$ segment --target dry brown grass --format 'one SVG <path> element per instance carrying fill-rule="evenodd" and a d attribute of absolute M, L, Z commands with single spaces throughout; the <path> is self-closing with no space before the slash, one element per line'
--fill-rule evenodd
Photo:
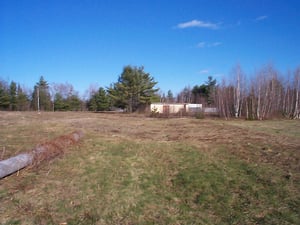
<path fill-rule="evenodd" d="M 168 119 L 149 118 L 141 115 L 84 113 L 42 113 L 0 112 L 0 149 L 3 159 L 31 149 L 39 144 L 76 130 L 82 130 L 85 135 L 83 141 L 77 146 L 70 148 L 62 158 L 44 163 L 37 169 L 26 169 L 0 181 L 0 212 L 1 216 L 0 223 L 31 224 L 55 224 L 68 221 L 68 224 L 124 224 L 155 223 L 159 224 L 212 223 L 222 222 L 226 224 L 243 221 L 247 224 L 268 219 L 272 222 L 297 221 L 297 214 L 287 209 L 278 210 L 295 219 L 280 219 L 285 216 L 277 215 L 276 206 L 282 202 L 286 208 L 293 196 L 296 200 L 290 207 L 298 208 L 300 180 L 300 121 L 245 121 L 241 120 L 225 121 L 217 119 L 172 118 Z M 205 174 L 202 180 L 197 180 L 201 171 Z M 229 193 L 225 200 L 221 197 L 222 193 Z M 200 193 L 206 193 L 208 197 L 204 198 Z M 225 205 L 220 200 L 228 201 Z M 236 216 L 229 218 L 230 213 Z"/>

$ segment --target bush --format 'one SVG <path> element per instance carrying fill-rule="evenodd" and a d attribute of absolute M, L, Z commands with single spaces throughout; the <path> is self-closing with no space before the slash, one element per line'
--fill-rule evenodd
<path fill-rule="evenodd" d="M 198 112 L 195 114 L 195 118 L 198 119 L 204 119 L 205 117 L 205 116 L 204 112 Z"/>
<path fill-rule="evenodd" d="M 153 108 L 153 110 L 151 112 L 150 117 L 158 117 L 159 116 L 159 112 L 157 108 Z"/>

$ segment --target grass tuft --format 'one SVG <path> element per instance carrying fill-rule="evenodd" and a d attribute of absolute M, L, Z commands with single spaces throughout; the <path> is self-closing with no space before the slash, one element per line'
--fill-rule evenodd
<path fill-rule="evenodd" d="M 0 200 L 1 224 L 160 224 L 300 224 L 300 215 L 299 211 L 300 199 L 299 168 L 297 164 L 299 141 L 294 135 L 284 135 L 289 130 L 297 131 L 298 122 L 278 125 L 274 122 L 264 123 L 265 129 L 254 126 L 248 121 L 231 121 L 184 119 L 161 119 L 101 114 L 77 113 L 51 113 L 39 118 L 32 114 L 23 114 L 26 122 L 12 114 L 0 114 L 6 118 L 6 146 L 21 146 L 30 143 L 34 146 L 39 143 L 35 136 L 40 132 L 48 137 L 58 136 L 54 133 L 70 132 L 78 127 L 84 131 L 85 137 L 81 143 L 68 149 L 62 157 L 49 162 L 45 162 L 38 168 L 25 169 L 0 181 Z M 20 128 L 20 136 L 34 134 L 26 141 L 10 133 L 16 130 L 9 125 Z M 37 131 L 32 130 L 32 123 L 36 123 L 32 118 L 36 118 L 41 125 Z M 273 132 L 273 125 L 281 132 Z M 292 157 L 288 165 L 285 160 Z M 14 151 L 5 154 L 14 155 Z M 5 134 L 0 128 L 0 133 Z"/>

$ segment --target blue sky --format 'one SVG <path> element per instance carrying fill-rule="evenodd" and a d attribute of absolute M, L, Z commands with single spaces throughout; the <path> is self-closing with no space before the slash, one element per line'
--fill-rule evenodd
<path fill-rule="evenodd" d="M 42 74 L 49 83 L 70 83 L 81 95 L 93 84 L 105 87 L 116 81 L 125 65 L 142 66 L 154 77 L 162 91 L 167 92 L 170 88 L 175 94 L 188 85 L 193 86 L 205 82 L 210 75 L 220 81 L 229 74 L 234 66 L 239 62 L 244 72 L 251 75 L 263 65 L 271 63 L 282 73 L 293 70 L 300 65 L 300 1 L 294 0 L 138 0 L 0 0 L 0 78 L 9 82 L 13 80 L 31 89 Z"/>

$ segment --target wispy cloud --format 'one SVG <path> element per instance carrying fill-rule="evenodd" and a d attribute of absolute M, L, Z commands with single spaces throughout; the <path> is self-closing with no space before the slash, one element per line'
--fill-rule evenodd
<path fill-rule="evenodd" d="M 217 29 L 219 28 L 219 24 L 215 23 L 207 22 L 199 20 L 194 20 L 186 22 L 182 23 L 179 23 L 176 27 L 180 29 L 190 28 L 193 27 L 204 28 L 213 29 Z"/>
<path fill-rule="evenodd" d="M 198 48 L 205 48 L 216 47 L 222 44 L 221 42 L 205 43 L 207 42 L 200 42 L 195 46 Z"/>
<path fill-rule="evenodd" d="M 207 69 L 203 69 L 199 71 L 199 74 L 208 74 L 209 72 L 209 70 Z"/>
<path fill-rule="evenodd" d="M 265 20 L 269 17 L 265 15 L 261 16 L 260 16 L 254 19 L 255 23 L 256 22 Z"/>
<path fill-rule="evenodd" d="M 215 42 L 209 45 L 211 46 L 208 47 L 216 47 L 222 44 L 221 42 Z"/>
<path fill-rule="evenodd" d="M 202 48 L 206 47 L 206 43 L 204 42 L 200 42 L 197 44 L 197 48 Z"/>

